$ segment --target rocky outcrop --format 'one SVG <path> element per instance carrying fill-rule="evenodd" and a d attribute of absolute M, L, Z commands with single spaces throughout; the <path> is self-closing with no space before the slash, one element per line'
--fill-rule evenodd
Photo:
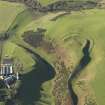
<path fill-rule="evenodd" d="M 46 6 L 42 6 L 38 0 L 4 0 L 2 1 L 16 2 L 23 3 L 30 8 L 34 10 L 37 10 L 42 12 L 46 12 L 59 11 L 63 11 L 61 10 L 65 11 L 78 10 L 85 9 L 89 9 L 93 8 L 97 6 L 98 2 L 88 1 L 74 1 L 70 0 L 72 1 L 67 0 L 63 1 L 59 0 L 59 1 L 53 3 Z"/>
<path fill-rule="evenodd" d="M 99 0 L 98 5 L 100 8 L 105 8 L 105 0 Z"/>

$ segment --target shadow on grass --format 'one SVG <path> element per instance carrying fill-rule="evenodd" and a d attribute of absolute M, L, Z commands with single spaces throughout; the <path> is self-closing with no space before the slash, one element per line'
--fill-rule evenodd
<path fill-rule="evenodd" d="M 41 87 L 44 82 L 52 79 L 53 77 L 54 79 L 55 73 L 54 68 L 46 61 L 37 54 L 36 54 L 30 50 L 26 48 L 23 48 L 28 52 L 31 54 L 32 54 L 33 58 L 36 61 L 37 58 L 37 62 L 35 66 L 33 66 L 33 69 L 29 73 L 22 75 L 21 85 L 18 90 L 18 94 L 16 95 L 16 99 L 17 99 L 22 102 L 22 105 L 35 105 L 35 102 L 39 100 L 41 96 L 40 92 L 42 89 Z"/>

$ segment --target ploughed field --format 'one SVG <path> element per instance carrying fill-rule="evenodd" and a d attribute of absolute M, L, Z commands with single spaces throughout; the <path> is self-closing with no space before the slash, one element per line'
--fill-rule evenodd
<path fill-rule="evenodd" d="M 62 10 L 58 11 L 40 12 L 31 9 L 25 5 L 18 2 L 18 3 L 14 2 L 0 1 L 0 55 L 1 61 L 6 55 L 10 58 L 14 58 L 17 65 L 22 65 L 23 67 L 19 72 L 21 76 L 20 80 L 13 86 L 9 90 L 5 88 L 0 88 L 0 93 L 6 94 L 3 100 L 0 101 L 0 105 L 72 105 L 73 102 L 76 101 L 69 92 L 68 85 L 72 85 L 73 90 L 76 95 L 78 99 L 78 105 L 104 105 L 105 101 L 105 92 L 104 94 L 105 88 L 105 78 L 104 80 L 105 72 L 105 58 L 104 60 L 105 54 L 105 43 L 104 45 L 105 39 L 105 22 L 104 24 L 105 16 L 105 9 L 96 8 L 96 7 L 88 9 L 82 9 L 79 11 L 64 11 Z M 72 78 L 71 84 L 67 84 L 71 74 L 72 74 L 77 67 L 80 69 L 82 68 L 79 65 L 84 55 L 85 50 L 84 49 L 88 39 L 89 43 L 90 41 L 90 45 L 88 50 L 89 56 L 91 59 L 87 65 L 83 66 L 82 70 L 76 74 L 76 76 Z M 38 0 L 42 5 L 46 5 L 52 3 L 52 0 Z M 18 71 L 18 68 L 15 69 Z"/>

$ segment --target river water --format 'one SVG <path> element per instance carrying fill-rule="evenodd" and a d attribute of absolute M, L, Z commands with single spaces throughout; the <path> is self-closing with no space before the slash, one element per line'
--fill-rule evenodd
<path fill-rule="evenodd" d="M 90 44 L 90 40 L 86 40 L 86 43 L 82 50 L 82 51 L 84 55 L 81 59 L 79 63 L 70 75 L 69 77 L 68 84 L 69 92 L 72 99 L 72 105 L 77 105 L 78 103 L 78 97 L 74 91 L 73 89 L 72 82 L 73 81 L 76 76 L 77 78 L 77 74 L 78 76 L 79 74 L 83 69 L 84 71 L 84 68 L 88 65 L 91 60 L 90 53 L 89 54 Z"/>

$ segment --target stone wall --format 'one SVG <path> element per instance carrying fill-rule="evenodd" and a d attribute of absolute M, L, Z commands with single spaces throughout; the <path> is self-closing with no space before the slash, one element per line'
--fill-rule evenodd
<path fill-rule="evenodd" d="M 78 10 L 85 9 L 89 9 L 93 8 L 97 6 L 97 3 L 96 2 L 84 1 L 80 2 L 82 1 L 57 1 L 57 2 L 47 5 L 49 6 L 43 7 L 42 6 L 41 11 L 55 11 L 68 10 Z"/>

